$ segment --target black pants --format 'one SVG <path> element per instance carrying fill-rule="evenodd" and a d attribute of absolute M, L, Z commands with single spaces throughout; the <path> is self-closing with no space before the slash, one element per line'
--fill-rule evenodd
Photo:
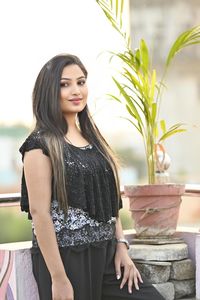
<path fill-rule="evenodd" d="M 140 288 L 139 291 L 133 288 L 133 293 L 129 295 L 127 286 L 126 284 L 122 290 L 119 288 L 121 280 L 117 280 L 115 272 L 114 262 L 115 246 L 116 246 L 115 241 L 108 241 L 93 245 L 66 248 L 59 248 L 65 269 L 74 289 L 75 300 L 130 300 L 128 299 L 137 300 L 162 300 L 164 299 L 151 284 L 147 283 L 144 279 L 144 283 L 140 284 Z M 40 250 L 37 250 L 32 252 L 33 272 L 37 283 L 40 297 L 40 300 L 52 300 L 51 289 L 51 279 Z"/>

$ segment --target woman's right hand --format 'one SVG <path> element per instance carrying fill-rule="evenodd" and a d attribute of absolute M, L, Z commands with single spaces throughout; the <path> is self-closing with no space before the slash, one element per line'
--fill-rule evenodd
<path fill-rule="evenodd" d="M 74 293 L 72 285 L 68 278 L 67 279 L 63 281 L 57 280 L 52 282 L 52 300 L 74 300 Z"/>

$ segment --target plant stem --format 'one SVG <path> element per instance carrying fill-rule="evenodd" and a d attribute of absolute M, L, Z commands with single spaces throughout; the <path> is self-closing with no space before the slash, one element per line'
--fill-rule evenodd
<path fill-rule="evenodd" d="M 152 134 L 152 129 L 150 128 L 148 129 L 147 144 L 147 162 L 148 176 L 148 180 L 149 184 L 155 184 L 155 151 L 155 142 L 154 138 Z"/>

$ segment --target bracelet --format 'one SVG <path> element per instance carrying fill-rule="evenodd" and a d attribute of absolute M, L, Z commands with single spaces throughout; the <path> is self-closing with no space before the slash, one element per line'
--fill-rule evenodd
<path fill-rule="evenodd" d="M 128 240 L 127 240 L 123 238 L 119 238 L 121 239 L 117 239 L 117 243 L 124 243 L 126 246 L 128 250 L 130 247 Z"/>

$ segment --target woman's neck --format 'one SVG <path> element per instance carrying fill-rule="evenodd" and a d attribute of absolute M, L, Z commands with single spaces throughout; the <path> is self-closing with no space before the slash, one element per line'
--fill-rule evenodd
<path fill-rule="evenodd" d="M 69 115 L 64 115 L 64 117 L 66 121 L 68 126 L 68 130 L 73 129 L 71 130 L 77 129 L 77 124 L 76 122 L 77 114 L 67 114 Z"/>
<path fill-rule="evenodd" d="M 89 142 L 83 137 L 80 129 L 79 128 L 77 124 L 77 113 L 76 115 L 72 114 L 74 115 L 65 115 L 65 118 L 68 125 L 68 130 L 66 135 L 65 138 L 67 140 L 72 144 L 79 147 L 83 147 L 89 144 Z"/>
<path fill-rule="evenodd" d="M 80 130 L 77 125 L 77 114 L 67 114 L 69 115 L 65 115 L 65 119 L 67 123 L 68 127 L 67 135 L 65 135 L 71 137 L 75 136 L 79 136 L 81 135 Z"/>

